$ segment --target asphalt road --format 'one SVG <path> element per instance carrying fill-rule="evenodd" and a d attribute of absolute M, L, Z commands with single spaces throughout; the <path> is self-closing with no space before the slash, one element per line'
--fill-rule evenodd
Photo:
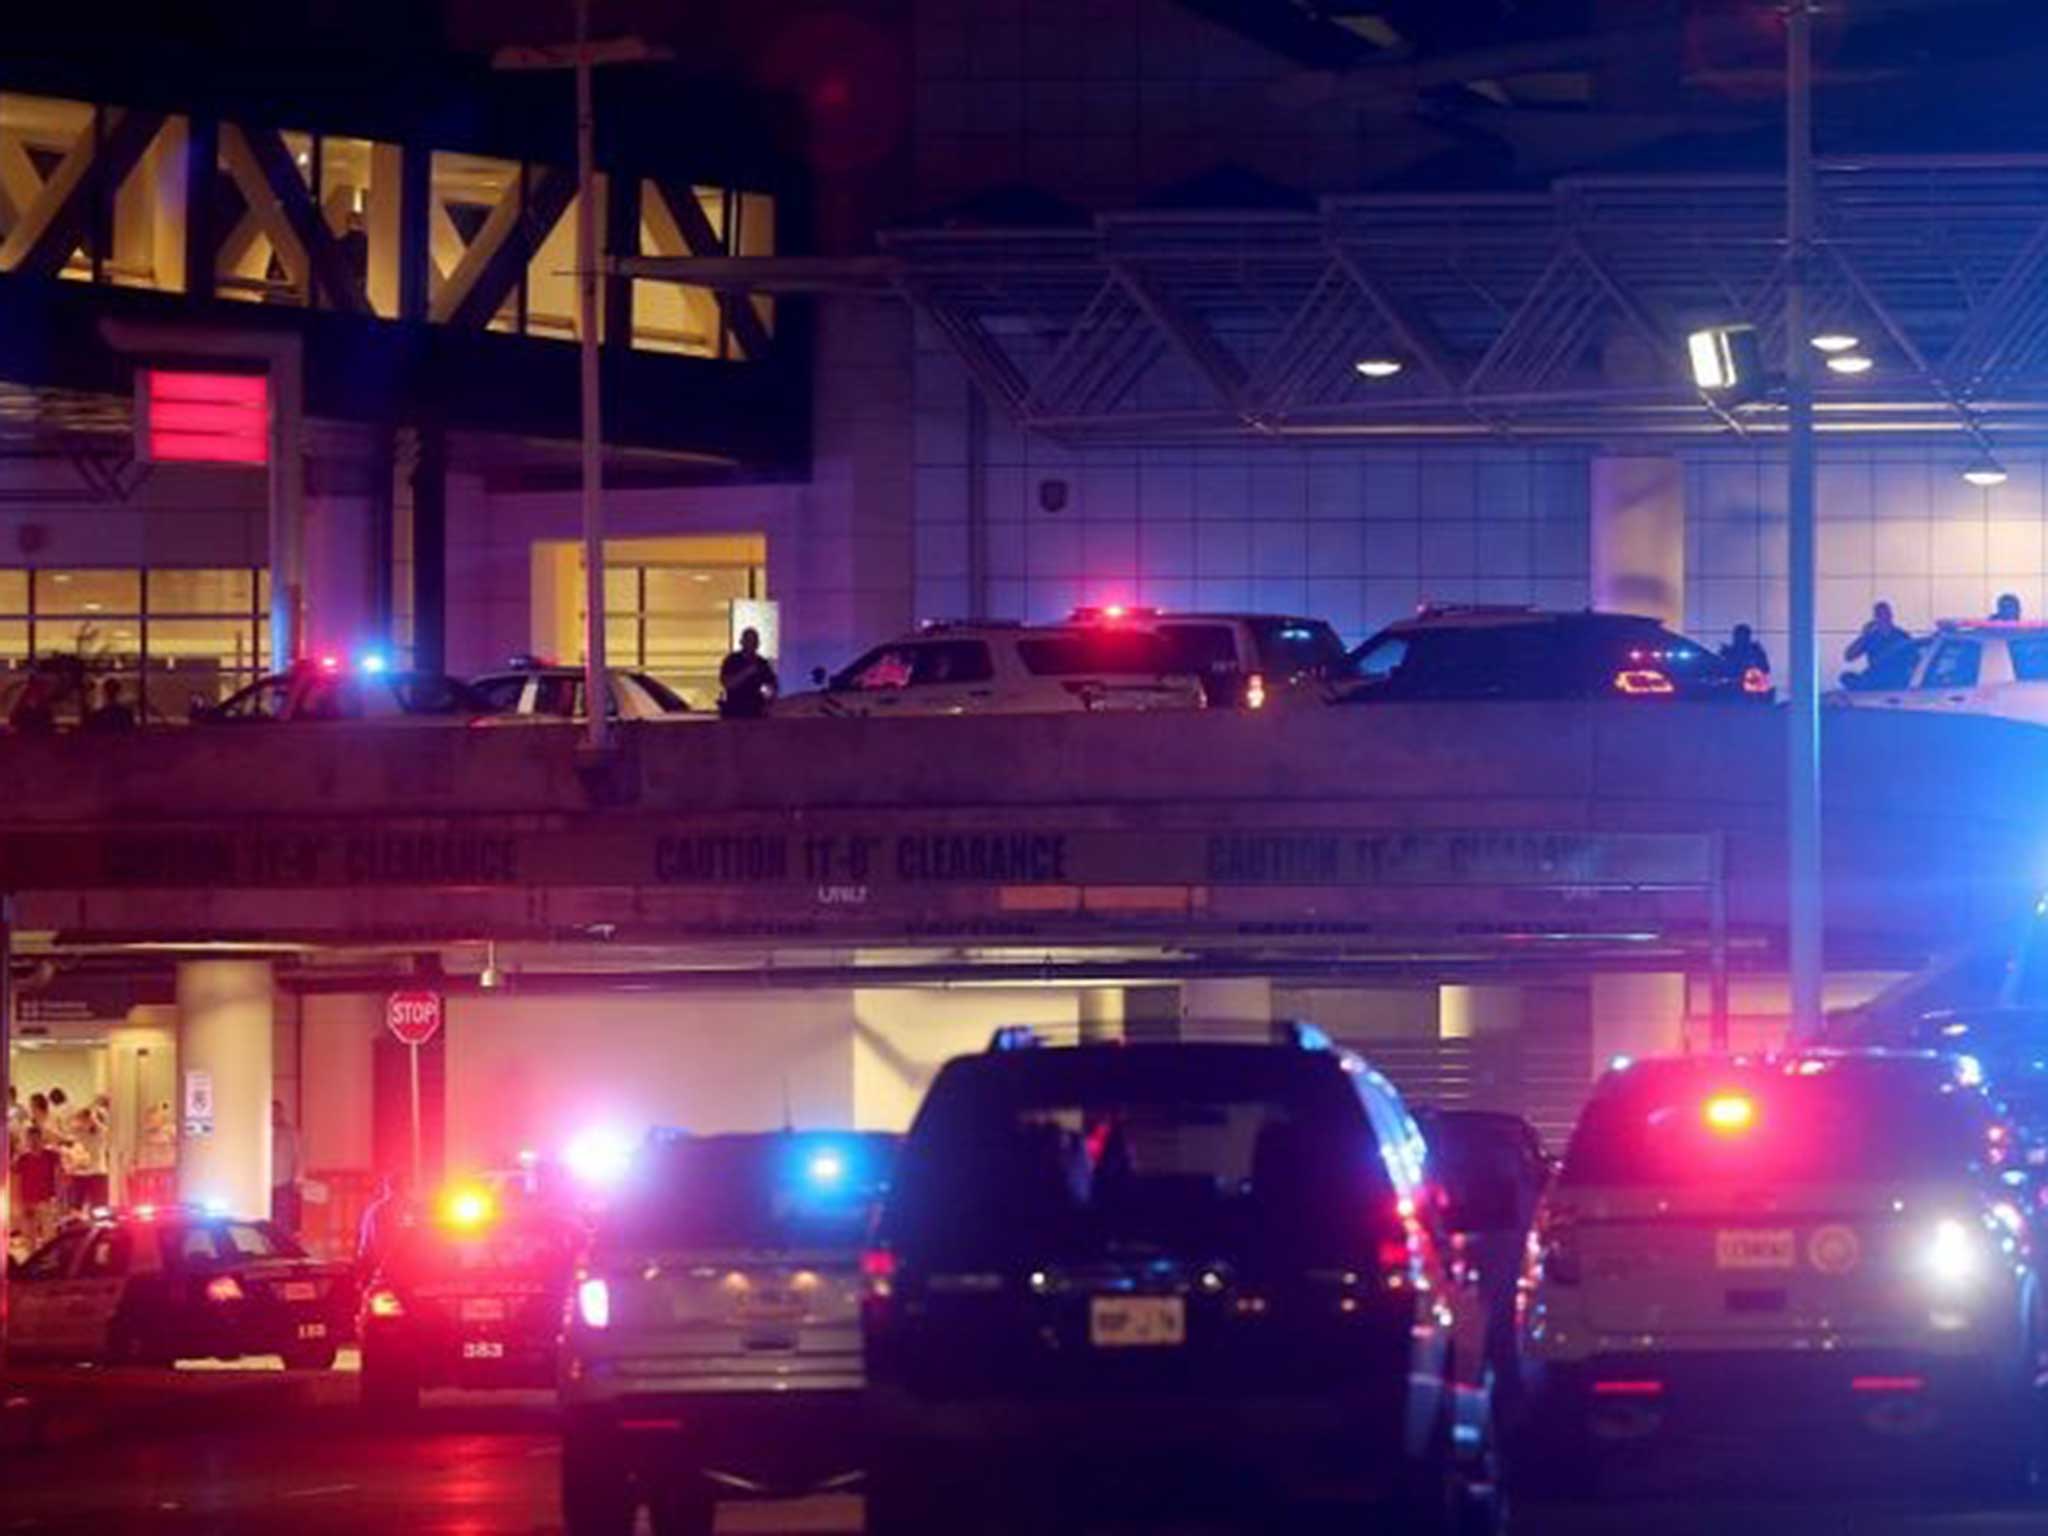
<path fill-rule="evenodd" d="M 133 1532 L 321 1536 L 331 1533 L 437 1533 L 441 1536 L 549 1536 L 562 1530 L 555 1492 L 557 1453 L 553 1417 L 544 1399 L 431 1398 L 419 1416 L 403 1426 L 370 1418 L 338 1399 L 251 1414 L 251 1422 L 31 1453 L 0 1461 L 0 1532 L 58 1532 L 110 1536 Z M 2048 1532 L 2048 1503 L 2034 1510 L 1965 1507 L 1838 1477 L 1824 1490 L 1801 1488 L 1799 1467 L 1758 1465 L 1753 1474 L 1720 1471 L 1707 1478 L 1611 1487 L 1597 1505 L 1523 1507 L 1514 1523 L 1517 1536 L 1971 1536 L 2004 1532 Z M 859 1501 L 837 1498 L 798 1505 L 725 1506 L 721 1536 L 819 1536 L 860 1531 Z M 1176 1527 L 1170 1536 L 1198 1536 L 1192 1527 Z M 1096 1536 L 1096 1528 L 1081 1526 L 1071 1536 Z M 1221 1525 L 1198 1535 L 1225 1536 Z"/>

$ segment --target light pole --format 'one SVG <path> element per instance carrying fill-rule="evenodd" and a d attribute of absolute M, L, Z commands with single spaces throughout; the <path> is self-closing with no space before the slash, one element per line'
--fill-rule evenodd
<path fill-rule="evenodd" d="M 1787 11 L 1787 278 L 1785 320 L 1788 481 L 1788 548 L 1791 697 L 1787 725 L 1789 1023 L 1793 1040 L 1814 1039 L 1822 1023 L 1824 978 L 1821 819 L 1821 749 L 1816 599 L 1816 535 L 1813 347 L 1809 344 L 1807 287 L 1814 235 L 1814 180 L 1812 126 L 1812 0 L 1789 0 Z"/>
<path fill-rule="evenodd" d="M 669 50 L 653 48 L 633 37 L 592 44 L 589 38 L 589 0 L 575 0 L 575 33 L 573 47 L 513 47 L 499 50 L 493 61 L 496 68 L 519 70 L 570 68 L 574 70 L 578 175 L 576 244 L 581 408 L 581 527 L 585 584 L 585 667 L 586 747 L 593 755 L 609 750 L 611 733 L 605 623 L 605 580 L 600 352 L 598 333 L 600 264 L 598 247 L 594 142 L 593 68 L 596 64 L 650 61 L 670 57 Z"/>

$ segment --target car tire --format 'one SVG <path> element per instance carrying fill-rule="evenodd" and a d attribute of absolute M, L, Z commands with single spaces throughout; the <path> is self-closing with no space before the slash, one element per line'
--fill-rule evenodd
<path fill-rule="evenodd" d="M 563 1519 L 567 1536 L 632 1536 L 639 1504 L 629 1471 L 612 1438 L 593 1428 L 571 1424 L 563 1432 L 560 1489 Z"/>
<path fill-rule="evenodd" d="M 363 1407 L 381 1412 L 408 1414 L 418 1410 L 421 1388 L 417 1376 L 402 1366 L 384 1360 L 381 1354 L 366 1352 L 362 1358 L 359 1394 Z"/>
<path fill-rule="evenodd" d="M 672 1474 L 676 1483 L 656 1491 L 649 1501 L 650 1522 L 655 1536 L 713 1536 L 716 1513 L 716 1500 L 699 1486 L 693 1469 L 680 1469 Z"/>
<path fill-rule="evenodd" d="M 899 1460 L 884 1461 L 871 1469 L 866 1482 L 866 1536 L 951 1536 L 974 1527 L 971 1521 L 956 1520 L 956 1503 L 936 1482 L 942 1462 L 939 1458 L 906 1456 Z"/>

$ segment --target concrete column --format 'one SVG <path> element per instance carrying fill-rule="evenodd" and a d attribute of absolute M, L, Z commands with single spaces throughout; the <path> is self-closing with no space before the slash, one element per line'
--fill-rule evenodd
<path fill-rule="evenodd" d="M 1590 989 L 1593 1072 L 1604 1071 L 1617 1056 L 1635 1059 L 1683 1050 L 1687 978 L 1681 973 L 1632 973 L 1593 976 Z"/>
<path fill-rule="evenodd" d="M 1511 1035 L 1519 1031 L 1523 1021 L 1523 988 L 1506 986 L 1445 985 L 1439 988 L 1439 1038 L 1445 1040 L 1461 1039 L 1466 1040 Z"/>
<path fill-rule="evenodd" d="M 1171 986 L 1133 987 L 1085 987 L 1075 995 L 1079 1039 L 1084 1043 L 1173 1039 L 1179 1037 L 1182 1008 L 1180 994 Z"/>
<path fill-rule="evenodd" d="M 273 1083 L 273 975 L 268 961 L 185 961 L 177 969 L 176 994 L 180 1020 L 178 1113 L 181 1120 L 177 1183 L 181 1200 L 221 1202 L 236 1215 L 268 1215 L 271 1184 L 271 1107 Z M 212 1117 L 210 1131 L 187 1123 L 195 1072 L 211 1095 Z"/>
<path fill-rule="evenodd" d="M 1192 978 L 1180 984 L 1180 1020 L 1183 1026 L 1195 1026 L 1188 1032 L 1198 1039 L 1205 1025 L 1236 1032 L 1261 1033 L 1270 1028 L 1273 1018 L 1272 985 L 1269 978 Z"/>
<path fill-rule="evenodd" d="M 1595 609 L 1650 615 L 1677 629 L 1684 627 L 1686 522 L 1683 467 L 1676 458 L 1605 456 L 1592 460 L 1590 496 L 1591 598 Z"/>

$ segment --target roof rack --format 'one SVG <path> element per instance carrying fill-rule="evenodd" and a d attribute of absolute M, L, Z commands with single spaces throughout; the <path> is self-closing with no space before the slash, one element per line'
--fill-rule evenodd
<path fill-rule="evenodd" d="M 1423 618 L 1462 616 L 1506 616 L 1533 615 L 1544 611 L 1532 604 L 1429 603 L 1422 603 L 1417 606 L 1416 616 Z"/>
<path fill-rule="evenodd" d="M 961 628 L 982 629 L 1022 629 L 1025 621 L 1010 619 L 949 618 L 945 619 L 928 619 L 920 622 L 916 632 L 920 635 L 939 633 Z"/>

